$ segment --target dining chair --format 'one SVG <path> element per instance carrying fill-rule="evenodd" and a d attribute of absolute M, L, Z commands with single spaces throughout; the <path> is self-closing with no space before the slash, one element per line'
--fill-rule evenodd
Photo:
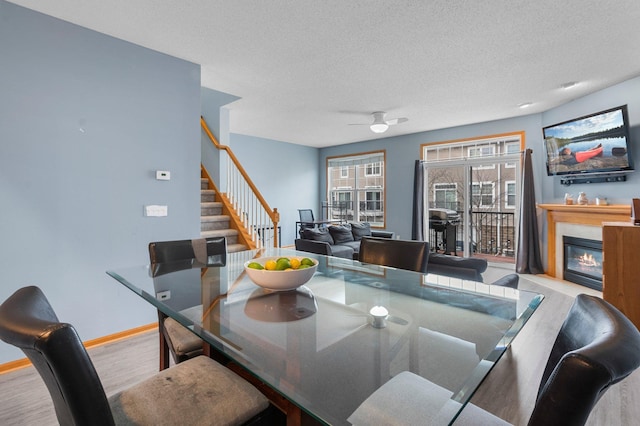
<path fill-rule="evenodd" d="M 52 398 L 58 422 L 62 425 L 108 425 L 121 424 L 154 425 L 202 424 L 203 419 L 211 424 L 229 424 L 234 425 L 258 422 L 269 414 L 271 406 L 264 395 L 234 372 L 205 356 L 197 357 L 160 372 L 141 382 L 107 397 L 104 388 L 92 362 L 75 329 L 71 324 L 59 322 L 58 318 L 43 292 L 37 287 L 31 286 L 19 289 L 0 305 L 0 339 L 22 350 L 32 363 L 44 381 Z"/>
<path fill-rule="evenodd" d="M 359 251 L 358 260 L 363 263 L 368 263 L 425 273 L 427 272 L 427 268 L 429 252 L 429 243 L 422 241 L 406 240 L 372 237 L 362 237 Z"/>
<path fill-rule="evenodd" d="M 542 376 L 535 405 L 528 424 L 532 426 L 563 425 L 584 425 L 597 401 L 613 385 L 624 379 L 640 365 L 640 333 L 633 323 L 611 304 L 598 297 L 580 294 L 576 298 L 554 342 Z M 392 378 L 365 400 L 349 419 L 353 425 L 382 423 L 392 419 L 397 425 L 427 423 L 429 418 L 448 418 L 458 411 L 461 405 L 451 399 L 452 392 L 412 372 L 405 371 Z M 467 404 L 453 425 L 503 425 L 508 423 L 494 415 L 472 404 Z"/>
<path fill-rule="evenodd" d="M 191 262 L 196 260 L 202 264 L 223 266 L 226 262 L 226 237 L 211 237 L 204 239 L 163 241 L 151 242 L 148 247 L 151 265 L 154 276 L 169 272 L 181 266 L 181 261 L 187 262 L 187 267 L 191 267 Z M 203 354 L 203 341 L 191 331 L 183 326 L 179 322 L 158 310 L 158 320 L 160 355 L 159 360 L 161 370 L 168 368 L 170 364 L 169 353 L 176 364 Z"/>

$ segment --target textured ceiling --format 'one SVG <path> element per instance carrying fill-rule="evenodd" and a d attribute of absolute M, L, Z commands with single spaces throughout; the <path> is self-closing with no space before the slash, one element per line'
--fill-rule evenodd
<path fill-rule="evenodd" d="M 15 0 L 10 2 L 146 47 L 202 65 L 202 85 L 242 98 L 229 106 L 232 132 L 318 147 L 335 145 L 493 120 L 544 111 L 640 74 L 640 2 L 636 0 L 555 0 L 509 1 L 443 0 L 419 1 L 367 0 L 280 0 L 222 1 L 204 0 L 176 1 L 144 0 Z M 349 123 L 370 123 L 373 111 L 387 111 L 387 118 L 408 117 L 410 121 L 390 128 L 385 134 L 376 135 L 366 126 L 350 126 Z M 576 82 L 580 83 L 565 91 L 562 84 Z M 525 110 L 517 105 L 532 102 Z"/>

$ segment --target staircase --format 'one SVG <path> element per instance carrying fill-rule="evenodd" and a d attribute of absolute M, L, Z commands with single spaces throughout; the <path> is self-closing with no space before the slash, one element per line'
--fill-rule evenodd
<path fill-rule="evenodd" d="M 279 227 L 280 215 L 276 208 L 271 208 L 249 177 L 237 158 L 228 146 L 220 144 L 208 127 L 203 117 L 201 117 L 201 127 L 215 148 L 221 155 L 220 161 L 226 163 L 226 177 L 225 186 L 221 188 L 217 186 L 203 164 L 201 164 L 201 188 L 202 194 L 201 237 L 216 236 L 226 236 L 229 252 L 260 248 L 267 244 L 279 247 Z"/>
<path fill-rule="evenodd" d="M 228 253 L 241 251 L 249 249 L 246 245 L 238 243 L 238 231 L 229 227 L 230 216 L 222 214 L 223 203 L 215 200 L 215 189 L 208 189 L 208 182 L 207 178 L 201 178 L 201 238 L 225 236 L 227 241 L 227 249 Z"/>

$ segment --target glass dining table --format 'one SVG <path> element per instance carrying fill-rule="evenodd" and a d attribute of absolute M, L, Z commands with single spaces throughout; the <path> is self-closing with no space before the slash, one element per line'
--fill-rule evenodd
<path fill-rule="evenodd" d="M 347 419 L 371 394 L 400 372 L 410 371 L 447 390 L 456 409 L 435 406 L 432 419 L 425 419 L 425 424 L 448 424 L 452 422 L 544 298 L 540 294 L 436 275 L 419 273 L 286 249 L 269 248 L 228 254 L 225 266 L 212 266 L 190 261 L 113 269 L 106 272 L 166 315 L 173 318 L 202 338 L 209 353 L 221 356 L 289 405 L 287 423 L 297 424 L 301 415 L 309 416 L 322 424 L 349 424 Z M 244 263 L 260 256 L 300 256 L 318 259 L 318 268 L 311 280 L 296 290 L 280 292 L 266 290 L 253 283 L 244 271 Z"/>

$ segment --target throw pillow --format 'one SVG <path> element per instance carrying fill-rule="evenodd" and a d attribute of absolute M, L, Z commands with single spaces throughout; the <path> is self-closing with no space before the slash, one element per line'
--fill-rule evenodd
<path fill-rule="evenodd" d="M 363 223 L 351 223 L 351 230 L 355 241 L 360 241 L 363 236 L 372 236 L 371 232 L 370 223 L 365 222 Z"/>
<path fill-rule="evenodd" d="M 330 233 L 334 240 L 335 244 L 340 244 L 354 241 L 354 238 L 352 232 L 351 226 L 348 224 L 344 225 L 337 225 L 328 227 Z"/>
<path fill-rule="evenodd" d="M 333 246 L 334 241 L 328 230 L 323 228 L 306 228 L 302 230 L 302 237 L 303 239 L 319 241 L 326 242 Z"/>

